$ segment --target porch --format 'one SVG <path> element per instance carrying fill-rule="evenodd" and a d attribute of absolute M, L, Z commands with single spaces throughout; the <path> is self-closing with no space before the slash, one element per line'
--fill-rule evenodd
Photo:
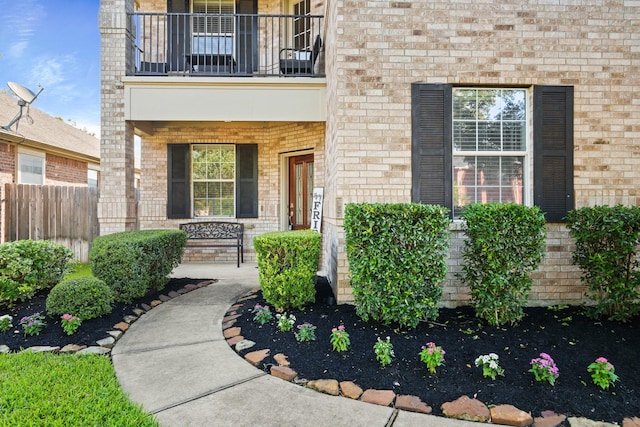
<path fill-rule="evenodd" d="M 129 39 L 127 48 L 134 65 L 127 70 L 127 76 L 219 76 L 242 77 L 253 76 L 308 77 L 325 77 L 322 57 L 324 17 L 319 15 L 229 14 L 191 13 L 137 13 L 128 14 Z"/>

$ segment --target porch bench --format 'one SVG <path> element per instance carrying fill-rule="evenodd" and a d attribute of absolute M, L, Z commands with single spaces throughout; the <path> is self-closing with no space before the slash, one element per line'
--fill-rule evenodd
<path fill-rule="evenodd" d="M 179 225 L 180 230 L 185 231 L 189 240 L 195 240 L 202 241 L 204 247 L 219 248 L 236 248 L 237 252 L 237 267 L 239 268 L 241 262 L 244 263 L 244 250 L 243 239 L 244 225 L 240 223 L 208 221 L 210 222 L 198 222 L 184 223 Z"/>

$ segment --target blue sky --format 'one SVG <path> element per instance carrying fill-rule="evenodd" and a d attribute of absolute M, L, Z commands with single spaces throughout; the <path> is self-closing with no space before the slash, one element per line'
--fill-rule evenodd
<path fill-rule="evenodd" d="M 98 23 L 99 0 L 0 0 L 2 18 L 0 28 L 0 90 L 11 92 L 5 84 L 9 81 L 19 83 L 36 92 L 40 83 L 45 89 L 32 105 L 53 116 L 75 123 L 77 127 L 86 129 L 99 137 L 100 119 L 100 37 Z"/>

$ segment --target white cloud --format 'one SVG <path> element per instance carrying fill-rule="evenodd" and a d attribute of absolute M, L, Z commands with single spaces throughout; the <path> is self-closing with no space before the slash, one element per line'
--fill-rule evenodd
<path fill-rule="evenodd" d="M 3 38 L 5 37 L 10 41 L 8 45 L 7 55 L 11 57 L 18 58 L 24 55 L 28 49 L 31 40 L 39 24 L 46 15 L 44 7 L 38 0 L 23 0 L 10 2 L 4 7 L 3 14 Z"/>

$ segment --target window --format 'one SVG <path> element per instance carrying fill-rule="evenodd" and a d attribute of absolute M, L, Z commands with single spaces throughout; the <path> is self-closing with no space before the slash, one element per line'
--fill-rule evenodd
<path fill-rule="evenodd" d="M 235 213 L 235 145 L 218 145 L 208 144 L 206 145 L 192 145 L 192 154 L 193 208 L 193 217 L 233 217 Z"/>
<path fill-rule="evenodd" d="M 87 174 L 87 179 L 88 187 L 95 188 L 97 188 L 99 184 L 98 178 L 99 174 L 98 170 L 92 169 L 88 169 Z"/>
<path fill-rule="evenodd" d="M 527 135 L 526 126 L 527 114 L 526 91 L 521 89 L 453 89 L 453 109 L 452 113 L 453 133 L 453 216 L 458 217 L 466 205 L 476 202 L 508 202 L 523 203 L 524 171 L 527 165 Z"/>
<path fill-rule="evenodd" d="M 40 185 L 44 184 L 44 180 L 45 160 L 43 155 L 19 153 L 18 156 L 18 184 L 35 184 Z"/>
<path fill-rule="evenodd" d="M 193 0 L 192 10 L 194 14 L 192 22 L 193 47 L 192 51 L 194 54 L 233 55 L 233 50 L 234 22 L 235 4 L 234 0 Z"/>
<path fill-rule="evenodd" d="M 257 144 L 252 144 L 169 144 L 168 149 L 168 177 L 167 218 L 216 217 L 256 218 L 258 214 L 257 155 Z"/>
<path fill-rule="evenodd" d="M 451 209 L 453 216 L 458 217 L 465 205 L 475 202 L 512 202 L 538 205 L 544 213 L 548 222 L 561 222 L 573 205 L 573 88 L 562 86 L 534 86 L 533 90 L 513 89 L 454 88 L 446 84 L 412 84 L 412 201 L 442 205 Z M 533 135 L 532 144 L 528 139 L 529 134 Z M 532 112 L 528 111 L 527 105 L 532 105 Z M 531 164 L 533 173 L 527 172 Z"/>
<path fill-rule="evenodd" d="M 303 0 L 295 3 L 293 6 L 293 48 L 299 51 L 307 50 L 310 52 L 312 48 L 312 42 L 311 31 L 312 33 L 310 14 L 311 16 L 310 7 L 310 0 Z M 310 59 L 308 58 L 295 58 L 298 59 Z"/>

